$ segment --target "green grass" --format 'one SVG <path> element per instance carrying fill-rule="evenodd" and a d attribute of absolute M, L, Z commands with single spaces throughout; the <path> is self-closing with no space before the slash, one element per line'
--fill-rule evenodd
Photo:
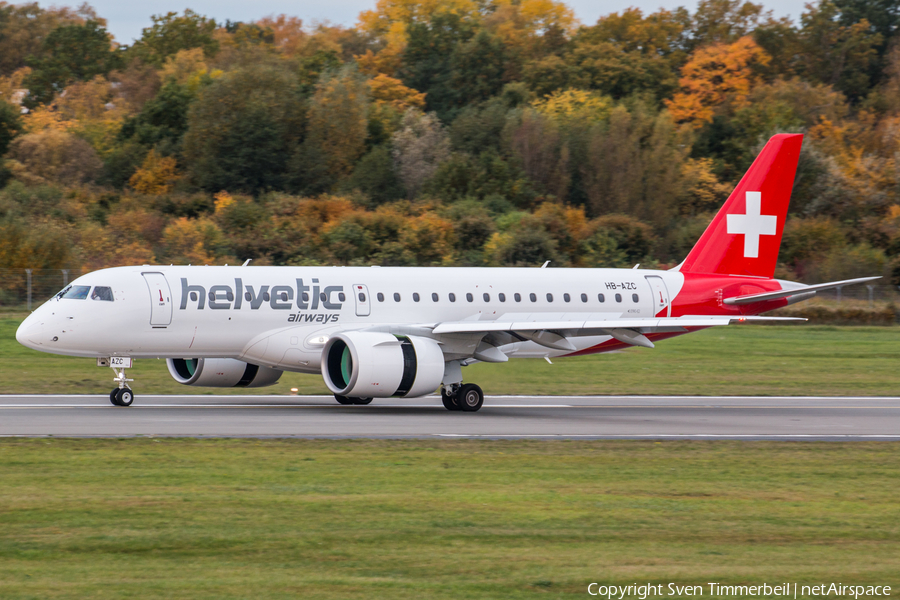
<path fill-rule="evenodd" d="M 712 580 L 728 584 L 845 582 L 900 586 L 900 506 L 895 499 L 900 472 L 897 443 L 411 441 L 217 440 L 134 439 L 121 440 L 4 439 L 0 445 L 0 596 L 5 600 L 25 598 L 509 598 L 585 598 L 587 583 L 675 582 L 704 585 Z"/>
<path fill-rule="evenodd" d="M 900 395 L 900 327 L 768 326 L 745 325 L 715 328 L 660 342 L 655 349 L 634 348 L 617 353 L 554 360 L 552 366 L 541 359 L 517 359 L 504 364 L 477 364 L 464 369 L 465 380 L 479 383 L 488 394 L 564 394 L 587 395 L 622 394 L 747 395 Z M 15 341 L 15 331 L 22 316 L 0 317 L 0 359 L 3 365 L 0 393 L 106 393 L 112 386 L 112 371 L 95 367 L 95 360 L 48 355 L 24 348 Z M 138 360 L 130 372 L 137 394 L 162 393 L 190 393 L 289 394 L 291 388 L 298 388 L 301 394 L 328 394 L 320 376 L 286 373 L 275 386 L 258 389 L 223 389 L 193 388 L 177 384 L 169 375 L 163 360 Z"/>

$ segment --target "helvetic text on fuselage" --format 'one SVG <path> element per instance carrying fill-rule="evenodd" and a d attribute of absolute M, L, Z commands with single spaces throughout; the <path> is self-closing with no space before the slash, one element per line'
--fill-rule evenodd
<path fill-rule="evenodd" d="M 240 310 L 246 303 L 251 310 L 258 310 L 266 303 L 272 310 L 292 310 L 297 309 L 303 311 L 340 311 L 345 300 L 344 285 L 320 285 L 317 278 L 311 279 L 312 285 L 305 285 L 303 278 L 297 278 L 294 285 L 261 285 L 256 288 L 251 285 L 244 285 L 242 278 L 235 278 L 233 284 L 218 284 L 210 286 L 209 290 L 198 284 L 191 284 L 187 278 L 182 277 L 180 310 L 187 310 L 189 303 L 201 310 L 207 306 L 214 310 Z M 307 322 L 331 323 L 339 321 L 339 314 L 319 312 L 317 314 L 303 313 L 293 313 L 288 316 L 288 322 L 302 321 Z"/>

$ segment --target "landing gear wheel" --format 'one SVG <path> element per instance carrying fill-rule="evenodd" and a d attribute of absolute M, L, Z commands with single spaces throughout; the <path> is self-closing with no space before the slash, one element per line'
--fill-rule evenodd
<path fill-rule="evenodd" d="M 353 399 L 343 396 L 335 394 L 334 396 L 337 402 L 342 405 L 350 405 L 354 404 Z"/>
<path fill-rule="evenodd" d="M 441 397 L 443 405 L 447 410 L 452 411 L 457 411 L 461 410 L 459 405 L 457 401 L 457 395 L 455 394 L 448 393 L 448 391 L 442 388 L 441 393 Z"/>
<path fill-rule="evenodd" d="M 119 406 L 117 398 L 117 396 L 119 389 L 115 388 L 110 392 L 109 397 L 110 403 L 116 406 Z"/>
<path fill-rule="evenodd" d="M 480 387 L 474 384 L 466 384 L 461 386 L 457 394 L 457 401 L 461 410 L 465 412 L 476 412 L 482 407 L 484 399 L 483 392 Z"/>
<path fill-rule="evenodd" d="M 120 406 L 126 407 L 131 405 L 134 400 L 134 396 L 132 390 L 125 388 L 115 390 L 115 405 Z"/>
<path fill-rule="evenodd" d="M 351 398 L 353 404 L 358 405 L 367 405 L 371 403 L 373 399 L 374 398 Z"/>

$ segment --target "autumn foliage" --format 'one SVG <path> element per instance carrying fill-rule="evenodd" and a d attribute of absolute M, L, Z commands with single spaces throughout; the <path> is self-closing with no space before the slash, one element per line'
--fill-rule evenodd
<path fill-rule="evenodd" d="M 873 0 L 822 0 L 809 4 L 797 20 L 774 18 L 762 5 L 736 0 L 701 0 L 694 11 L 684 8 L 645 13 L 634 7 L 584 24 L 559 0 L 376 0 L 352 28 L 311 23 L 302 16 L 274 15 L 255 22 L 218 22 L 189 10 L 153 16 L 139 40 L 128 46 L 117 44 L 94 9 L 0 4 L 0 268 L 90 269 L 136 263 L 222 264 L 254 259 L 254 264 L 437 265 L 603 266 L 675 265 L 682 259 L 765 141 L 778 131 L 806 133 L 784 239 L 779 276 L 812 281 L 881 273 L 900 279 L 900 15 L 892 4 Z"/>

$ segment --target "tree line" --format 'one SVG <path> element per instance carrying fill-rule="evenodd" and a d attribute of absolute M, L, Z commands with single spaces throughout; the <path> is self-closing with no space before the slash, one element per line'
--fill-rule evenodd
<path fill-rule="evenodd" d="M 597 266 L 672 265 L 679 263 L 770 135 L 780 132 L 806 133 L 777 275 L 812 282 L 874 273 L 900 276 L 900 4 L 883 0 L 823 0 L 809 4 L 797 21 L 775 17 L 760 4 L 738 0 L 702 0 L 694 13 L 684 8 L 647 14 L 633 8 L 580 25 L 567 5 L 553 0 L 380 0 L 351 27 L 304 24 L 300 18 L 280 14 L 251 23 L 215 21 L 190 10 L 156 16 L 131 45 L 117 44 L 91 6 L 52 8 L 0 2 L 0 267 L 91 269 L 133 263 L 223 264 L 254 258 L 256 264 L 511 265 Z"/>

